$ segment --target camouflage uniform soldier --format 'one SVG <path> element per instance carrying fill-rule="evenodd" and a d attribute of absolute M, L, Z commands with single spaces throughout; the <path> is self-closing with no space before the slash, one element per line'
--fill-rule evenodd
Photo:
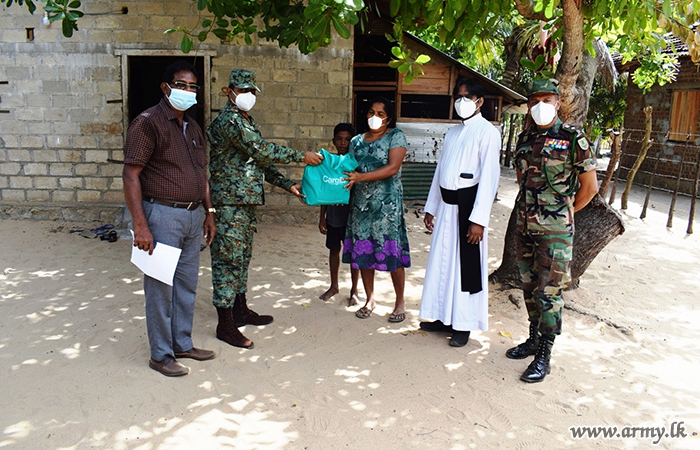
<path fill-rule="evenodd" d="M 229 79 L 229 86 L 225 88 L 229 101 L 207 128 L 207 135 L 210 146 L 210 185 L 212 202 L 216 209 L 217 223 L 217 234 L 211 246 L 212 263 L 213 303 L 218 313 L 217 338 L 237 347 L 252 348 L 254 343 L 243 336 L 237 328 L 246 324 L 263 325 L 271 323 L 274 317 L 267 315 L 259 315 L 247 307 L 246 292 L 249 265 L 252 253 L 253 235 L 256 230 L 256 208 L 264 203 L 264 181 L 289 191 L 299 198 L 301 186 L 286 178 L 273 165 L 277 163 L 303 162 L 314 165 L 319 164 L 323 158 L 315 152 L 300 151 L 266 141 L 262 138 L 254 120 L 248 113 L 255 103 L 258 89 L 254 72 L 243 70 L 232 70 Z"/>
<path fill-rule="evenodd" d="M 582 131 L 572 125 L 562 123 L 557 114 L 560 105 L 557 80 L 544 79 L 534 81 L 528 93 L 528 111 L 534 123 L 522 132 L 517 143 L 516 166 L 520 190 L 516 201 L 517 215 L 516 241 L 518 262 L 530 325 L 529 338 L 522 344 L 508 350 L 506 356 L 512 359 L 523 359 L 535 354 L 534 360 L 520 377 L 524 382 L 541 382 L 550 371 L 550 356 L 555 336 L 561 334 L 563 301 L 562 292 L 570 284 L 570 269 L 574 232 L 574 213 L 584 207 L 598 191 L 595 169 L 596 161 L 590 150 L 590 144 Z"/>

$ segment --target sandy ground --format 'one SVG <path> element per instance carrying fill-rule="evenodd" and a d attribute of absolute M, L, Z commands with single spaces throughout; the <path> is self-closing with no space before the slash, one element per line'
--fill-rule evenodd
<path fill-rule="evenodd" d="M 0 385 L 0 448 L 35 449 L 427 449 L 700 448 L 700 412 L 699 359 L 700 223 L 695 223 L 696 234 L 686 237 L 688 198 L 679 198 L 673 230 L 665 228 L 670 195 L 655 193 L 647 220 L 638 220 L 643 191 L 635 191 L 626 220 L 627 232 L 609 245 L 590 266 L 578 290 L 568 293 L 563 335 L 555 342 L 552 372 L 542 384 L 528 385 L 517 379 L 529 361 L 512 361 L 503 352 L 526 337 L 525 310 L 508 300 L 520 293 L 491 287 L 490 331 L 474 333 L 466 348 L 449 348 L 447 336 L 419 332 L 417 315 L 430 241 L 413 209 L 407 214 L 414 266 L 407 271 L 407 321 L 396 325 L 386 322 L 393 304 L 390 278 L 382 273 L 377 280 L 379 305 L 370 320 L 358 320 L 345 304 L 350 284 L 346 265 L 342 269 L 342 293 L 326 303 L 317 299 L 328 284 L 326 249 L 316 226 L 260 226 L 251 267 L 249 301 L 259 312 L 275 314 L 273 325 L 242 329 L 257 344 L 252 351 L 230 347 L 215 338 L 216 314 L 212 304 L 209 252 L 203 251 L 194 330 L 195 346 L 216 350 L 218 358 L 205 362 L 183 360 L 192 368 L 190 375 L 172 380 L 149 369 L 141 273 L 129 263 L 131 240 L 124 239 L 112 244 L 67 233 L 76 224 L 4 220 L 0 224 Z M 504 172 L 499 197 L 492 214 L 490 259 L 493 270 L 499 264 L 505 227 L 515 193 L 513 172 Z M 570 428 L 576 426 L 656 427 L 666 427 L 660 442 L 636 430 L 634 437 L 573 439 Z M 682 421 L 686 437 L 671 437 L 669 427 Z"/>

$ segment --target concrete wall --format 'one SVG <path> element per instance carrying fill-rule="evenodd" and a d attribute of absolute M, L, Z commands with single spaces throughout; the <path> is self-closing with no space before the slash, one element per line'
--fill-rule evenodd
<path fill-rule="evenodd" d="M 700 89 L 700 73 L 689 57 L 682 57 L 680 71 L 675 82 L 662 86 L 654 86 L 649 93 L 643 94 L 641 90 L 631 83 L 628 87 L 627 96 L 627 108 L 624 121 L 625 133 L 624 152 L 620 176 L 626 177 L 628 169 L 632 167 L 641 149 L 645 126 L 645 116 L 643 109 L 648 105 L 652 105 L 652 137 L 654 143 L 647 153 L 647 157 L 635 177 L 635 183 L 648 185 L 656 163 L 656 175 L 654 179 L 654 186 L 671 190 L 675 188 L 681 162 L 683 162 L 680 191 L 688 193 L 692 192 L 692 186 L 700 149 L 700 134 L 692 135 L 689 143 L 667 140 L 671 119 L 671 112 L 674 90 L 687 90 Z M 698 130 L 700 130 L 700 113 L 698 119 Z M 655 158 L 658 153 L 658 165 Z"/>
<path fill-rule="evenodd" d="M 79 31 L 70 39 L 62 37 L 59 22 L 45 28 L 41 23 L 41 14 L 29 15 L 24 6 L 1 7 L 0 20 L 0 217 L 12 217 L 111 222 L 120 221 L 124 205 L 121 176 L 122 165 L 108 160 L 122 161 L 125 130 L 122 72 L 123 53 L 137 51 L 167 52 L 180 56 L 178 35 L 163 35 L 163 30 L 180 25 L 194 26 L 197 14 L 192 0 L 128 2 L 102 1 L 83 2 L 85 17 L 79 20 Z M 251 46 L 221 43 L 212 36 L 199 50 L 211 56 L 210 103 L 212 117 L 226 102 L 219 89 L 226 85 L 230 69 L 243 68 L 256 71 L 262 92 L 252 113 L 265 138 L 301 150 L 329 148 L 333 125 L 350 120 L 351 96 L 352 41 L 335 37 L 330 46 L 305 57 L 295 49 L 279 49 L 277 44 L 256 40 Z M 266 195 L 267 205 L 261 209 L 262 219 L 287 221 L 317 220 L 316 208 L 303 207 L 292 195 L 273 187 Z M 280 168 L 294 180 L 300 180 L 302 169 L 299 164 Z M 34 42 L 27 41 L 26 30 L 34 27 Z M 128 14 L 120 14 L 123 7 L 128 7 Z"/>

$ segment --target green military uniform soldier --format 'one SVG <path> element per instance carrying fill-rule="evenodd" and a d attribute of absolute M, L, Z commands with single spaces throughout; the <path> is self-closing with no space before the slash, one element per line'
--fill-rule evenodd
<path fill-rule="evenodd" d="M 558 119 L 559 101 L 558 80 L 540 79 L 533 82 L 528 92 L 528 112 L 534 122 L 520 134 L 515 157 L 518 180 L 520 188 L 516 201 L 517 215 L 516 242 L 518 263 L 530 327 L 529 338 L 522 344 L 508 350 L 505 355 L 513 360 L 536 356 L 520 378 L 527 382 L 540 382 L 550 371 L 550 359 L 554 338 L 561 333 L 563 301 L 561 292 L 569 286 L 574 232 L 574 212 L 584 207 L 597 192 L 596 161 L 590 150 L 589 142 L 581 130 L 572 125 L 563 123 Z"/>
<path fill-rule="evenodd" d="M 321 162 L 322 156 L 314 152 L 297 150 L 264 140 L 249 112 L 255 104 L 258 89 L 255 72 L 237 69 L 230 72 L 229 85 L 225 90 L 228 96 L 228 102 L 207 128 L 207 135 L 210 148 L 210 185 L 212 202 L 216 210 L 217 231 L 211 247 L 212 267 L 213 303 L 218 313 L 217 338 L 237 347 L 252 348 L 254 343 L 241 334 L 237 327 L 247 324 L 262 325 L 271 323 L 274 317 L 267 315 L 259 315 L 247 307 L 246 295 L 249 263 L 252 255 L 253 236 L 256 230 L 256 206 L 264 204 L 264 181 L 289 191 L 301 199 L 301 186 L 283 176 L 273 164 L 299 162 L 316 165 Z"/>

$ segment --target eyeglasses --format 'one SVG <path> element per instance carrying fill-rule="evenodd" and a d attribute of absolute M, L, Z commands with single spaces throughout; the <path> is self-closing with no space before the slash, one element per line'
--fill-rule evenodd
<path fill-rule="evenodd" d="M 189 90 L 197 93 L 200 88 L 200 86 L 196 84 L 191 84 L 181 81 L 175 81 L 170 84 L 177 89 L 184 90 Z"/>

